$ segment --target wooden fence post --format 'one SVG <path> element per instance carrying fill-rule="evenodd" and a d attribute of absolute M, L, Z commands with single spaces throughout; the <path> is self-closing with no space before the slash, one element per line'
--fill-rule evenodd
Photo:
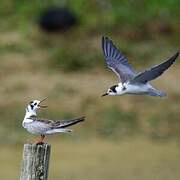
<path fill-rule="evenodd" d="M 41 145 L 39 144 L 25 144 L 24 147 L 23 158 L 21 172 L 20 180 L 48 180 L 48 170 L 49 166 L 50 152 L 51 146 L 48 144 L 45 143 Z"/>

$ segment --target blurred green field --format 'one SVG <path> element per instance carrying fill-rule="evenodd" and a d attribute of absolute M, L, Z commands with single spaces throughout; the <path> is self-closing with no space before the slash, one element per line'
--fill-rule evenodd
<path fill-rule="evenodd" d="M 154 0 L 146 1 L 140 0 L 136 1 L 96 0 L 89 1 L 83 0 L 76 0 L 76 4 L 71 0 L 58 1 L 54 0 L 38 1 L 2 0 L 0 10 L 0 78 L 1 82 L 0 91 L 0 142 L 1 146 L 0 153 L 0 178 L 10 180 L 19 178 L 23 144 L 27 142 L 34 142 L 36 137 L 29 134 L 21 127 L 27 103 L 33 99 L 41 99 L 48 96 L 47 104 L 49 109 L 39 111 L 39 115 L 46 118 L 59 119 L 76 117 L 86 115 L 87 121 L 75 127 L 72 135 L 59 135 L 51 136 L 47 141 L 52 144 L 52 153 L 50 165 L 50 179 L 74 180 L 79 179 L 130 179 L 146 180 L 150 179 L 165 180 L 180 179 L 179 166 L 179 160 L 180 110 L 180 86 L 178 82 L 180 63 L 178 62 L 152 84 L 156 87 L 167 92 L 168 97 L 163 99 L 144 96 L 100 97 L 110 85 L 117 83 L 116 76 L 106 68 L 101 48 L 101 38 L 103 34 L 109 36 L 128 58 L 131 64 L 138 70 L 160 63 L 179 50 L 180 14 L 178 0 Z M 71 8 L 79 19 L 79 24 L 69 31 L 59 34 L 47 34 L 42 32 L 37 25 L 37 21 L 42 11 L 48 7 L 57 5 Z"/>
<path fill-rule="evenodd" d="M 94 179 L 103 179 L 107 180 L 112 179 L 116 180 L 120 179 L 124 179 L 128 180 L 133 179 L 137 180 L 141 179 L 152 180 L 152 179 L 163 180 L 179 179 L 180 175 L 179 168 L 180 145 L 176 141 L 166 142 L 166 143 L 150 141 L 150 140 L 140 138 L 131 140 L 127 138 L 122 141 L 116 141 L 116 142 L 99 139 L 94 139 L 83 141 L 63 141 L 59 138 L 55 141 L 50 140 L 52 147 L 49 179 L 53 179 L 72 180 L 85 179 L 89 180 Z M 22 151 L 22 147 L 18 145 L 14 146 L 10 145 L 5 145 L 0 150 L 0 161 L 4 163 L 1 168 L 0 175 L 2 179 L 19 179 L 20 166 Z"/>

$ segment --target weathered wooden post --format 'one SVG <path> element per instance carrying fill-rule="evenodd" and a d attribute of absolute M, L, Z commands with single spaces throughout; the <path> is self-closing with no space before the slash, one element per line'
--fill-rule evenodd
<path fill-rule="evenodd" d="M 50 151 L 51 147 L 49 144 L 43 143 L 45 144 L 25 144 L 24 147 L 23 158 L 21 172 L 20 180 L 48 180 L 48 171 L 49 165 Z"/>

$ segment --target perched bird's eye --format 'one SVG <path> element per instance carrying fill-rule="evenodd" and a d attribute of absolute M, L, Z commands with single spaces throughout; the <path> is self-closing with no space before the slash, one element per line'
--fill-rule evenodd
<path fill-rule="evenodd" d="M 34 102 L 32 101 L 29 103 L 32 104 Z"/>
<path fill-rule="evenodd" d="M 35 107 L 37 104 L 38 103 L 34 103 Z"/>
<path fill-rule="evenodd" d="M 34 106 L 32 105 L 30 105 L 32 110 L 33 110 Z"/>

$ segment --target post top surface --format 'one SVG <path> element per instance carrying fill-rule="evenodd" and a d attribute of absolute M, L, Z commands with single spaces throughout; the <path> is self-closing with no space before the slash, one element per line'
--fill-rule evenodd
<path fill-rule="evenodd" d="M 27 143 L 29 144 L 24 144 L 24 147 L 43 147 L 41 148 L 46 147 L 50 147 L 51 145 L 47 143 L 39 144 L 37 144 L 33 143 L 35 144 Z"/>

